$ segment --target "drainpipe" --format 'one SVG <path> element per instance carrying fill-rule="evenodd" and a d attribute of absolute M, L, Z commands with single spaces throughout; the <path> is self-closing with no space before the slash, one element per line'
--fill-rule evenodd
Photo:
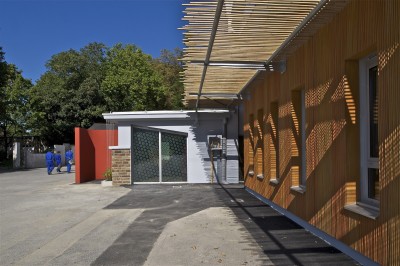
<path fill-rule="evenodd" d="M 223 131 L 221 143 L 222 145 L 222 149 L 221 164 L 222 168 L 221 179 L 221 183 L 224 184 L 228 184 L 227 179 L 227 118 L 224 118 L 223 121 Z"/>

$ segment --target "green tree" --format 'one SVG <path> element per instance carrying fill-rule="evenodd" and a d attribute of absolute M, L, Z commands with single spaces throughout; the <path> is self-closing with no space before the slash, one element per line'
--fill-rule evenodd
<path fill-rule="evenodd" d="M 0 46 L 0 124 L 1 136 L 4 137 L 4 152 L 9 145 L 8 137 L 22 136 L 25 135 L 27 128 L 27 121 L 29 92 L 32 87 L 31 81 L 23 77 L 21 72 L 15 65 L 7 63 L 4 58 L 4 53 Z"/>
<path fill-rule="evenodd" d="M 4 53 L 2 49 L 2 47 L 0 47 L 0 91 L 0 114 L 5 114 L 5 87 L 7 80 L 7 63 L 5 62 Z"/>
<path fill-rule="evenodd" d="M 29 124 L 34 134 L 43 136 L 49 144 L 68 142 L 74 143 L 74 127 L 89 127 L 95 122 L 104 121 L 102 113 L 110 111 L 129 111 L 171 109 L 181 108 L 181 102 L 183 87 L 179 80 L 179 73 L 182 67 L 178 60 L 181 55 L 181 51 L 170 52 L 165 50 L 160 58 L 155 60 L 135 46 L 118 44 L 110 48 L 100 43 L 91 43 L 78 51 L 73 49 L 53 55 L 46 65 L 47 70 L 41 77 L 31 91 L 29 106 L 31 108 Z"/>
<path fill-rule="evenodd" d="M 183 52 L 181 48 L 176 48 L 172 51 L 163 49 L 159 58 L 155 59 L 153 63 L 156 70 L 162 78 L 162 81 L 165 87 L 167 88 L 165 98 L 166 96 L 166 102 L 165 104 L 167 109 L 179 109 L 183 108 L 183 99 L 184 87 L 182 82 L 180 78 L 180 74 L 183 70 L 183 64 L 180 60 L 183 56 Z"/>
<path fill-rule="evenodd" d="M 102 92 L 106 101 L 108 111 L 154 110 L 165 108 L 165 98 L 166 90 L 158 73 L 153 68 L 151 56 L 143 53 L 140 49 L 133 45 L 127 45 L 117 44 L 108 51 L 106 65 L 105 64 L 106 72 L 102 85 Z"/>
<path fill-rule="evenodd" d="M 30 105 L 32 112 L 30 119 L 30 124 L 34 132 L 39 135 L 44 136 L 48 143 L 52 144 L 66 142 L 74 143 L 74 127 L 88 127 L 97 121 L 103 121 L 101 114 L 105 111 L 105 102 L 100 92 L 100 86 L 104 77 L 104 71 L 103 67 L 107 48 L 104 44 L 98 43 L 92 43 L 77 51 L 72 49 L 55 55 L 47 62 L 46 66 L 48 70 L 41 77 L 32 90 Z"/>

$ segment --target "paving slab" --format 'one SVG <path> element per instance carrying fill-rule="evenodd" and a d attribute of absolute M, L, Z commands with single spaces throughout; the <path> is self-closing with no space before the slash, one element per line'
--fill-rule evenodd
<path fill-rule="evenodd" d="M 168 184 L 140 185 L 121 187 L 102 187 L 98 181 L 78 185 L 74 183 L 74 174 L 61 174 L 47 175 L 45 168 L 32 170 L 0 172 L 0 261 L 0 265 L 144 265 L 148 266 L 191 265 L 359 265 L 355 261 L 308 232 L 251 195 L 240 185 L 191 184 L 177 185 Z"/>
<path fill-rule="evenodd" d="M 95 182 L 78 185 L 74 183 L 74 174 L 68 174 L 64 172 L 60 174 L 47 175 L 46 168 L 17 171 L 0 172 L 0 233 L 0 265 L 69 265 L 70 259 L 62 255 L 90 236 L 98 241 L 90 245 L 90 252 L 85 252 L 84 248 L 77 258 L 92 257 L 91 261 L 81 261 L 76 265 L 90 265 L 124 230 L 134 219 L 139 216 L 141 210 L 137 210 L 128 217 L 120 212 L 104 211 L 105 207 L 131 190 L 123 187 L 113 188 L 102 188 L 99 182 Z M 97 239 L 93 235 L 97 228 L 102 228 L 105 224 L 113 232 L 103 231 Z M 67 258 L 63 261 L 58 259 L 56 264 L 55 258 Z"/>
<path fill-rule="evenodd" d="M 180 219 L 168 223 L 154 245 L 144 265 L 149 266 L 165 265 L 166 266 L 191 265 L 252 265 L 256 266 L 261 265 L 273 265 L 266 256 L 262 257 L 255 247 L 256 241 L 243 241 L 249 238 L 248 233 L 241 224 L 235 221 L 234 213 L 228 208 L 224 207 L 211 207 Z"/>
<path fill-rule="evenodd" d="M 233 185 L 229 186 L 221 186 L 216 189 L 217 193 L 222 200 L 233 212 L 239 223 L 243 224 L 247 231 L 256 242 L 260 252 L 269 258 L 273 265 L 360 265 L 360 264 L 314 235 L 250 194 L 242 186 Z"/>
<path fill-rule="evenodd" d="M 135 185 L 130 192 L 107 207 L 112 209 L 129 208 L 142 208 L 146 210 L 125 231 L 92 265 L 236 265 L 359 265 L 355 261 L 310 233 L 254 197 L 246 191 L 242 185 L 189 185 Z M 211 252 L 211 247 L 224 250 L 218 255 Z M 215 210 L 220 210 L 220 214 L 214 218 Z M 192 221 L 195 216 L 197 221 Z M 198 231 L 194 230 L 197 225 Z"/>

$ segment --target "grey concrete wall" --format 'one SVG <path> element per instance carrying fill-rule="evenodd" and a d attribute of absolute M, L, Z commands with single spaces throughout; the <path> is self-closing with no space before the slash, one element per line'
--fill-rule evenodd
<path fill-rule="evenodd" d="M 20 168 L 22 166 L 21 161 L 21 143 L 17 142 L 13 143 L 13 168 Z"/>
<path fill-rule="evenodd" d="M 59 151 L 61 155 L 62 161 L 61 163 L 63 166 L 66 165 L 65 158 L 65 154 L 67 147 L 64 145 L 54 145 L 54 151 L 57 152 Z M 68 147 L 70 146 L 68 143 Z"/>
<path fill-rule="evenodd" d="M 46 167 L 45 153 L 34 153 L 34 150 L 31 148 L 25 148 L 23 149 L 24 153 L 24 167 L 27 168 L 39 168 Z"/>
<path fill-rule="evenodd" d="M 23 167 L 26 168 L 39 168 L 46 167 L 45 154 L 46 153 L 35 153 L 34 149 L 30 147 L 26 147 L 22 149 L 23 155 Z M 68 147 L 70 147 L 74 153 L 75 151 L 75 146 L 73 145 L 68 144 L 64 144 L 62 145 L 54 145 L 54 151 L 60 151 L 60 152 L 62 159 L 62 166 L 65 166 L 65 152 Z"/>
<path fill-rule="evenodd" d="M 228 183 L 238 183 L 239 173 L 239 167 L 238 142 L 237 138 L 235 139 L 228 139 L 227 142 L 227 179 Z"/>

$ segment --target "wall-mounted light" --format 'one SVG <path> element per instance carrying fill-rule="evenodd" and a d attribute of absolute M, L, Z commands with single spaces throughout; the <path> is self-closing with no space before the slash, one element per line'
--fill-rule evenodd
<path fill-rule="evenodd" d="M 282 74 L 286 72 L 286 60 L 282 61 L 281 60 L 278 64 L 280 74 L 281 73 Z"/>

